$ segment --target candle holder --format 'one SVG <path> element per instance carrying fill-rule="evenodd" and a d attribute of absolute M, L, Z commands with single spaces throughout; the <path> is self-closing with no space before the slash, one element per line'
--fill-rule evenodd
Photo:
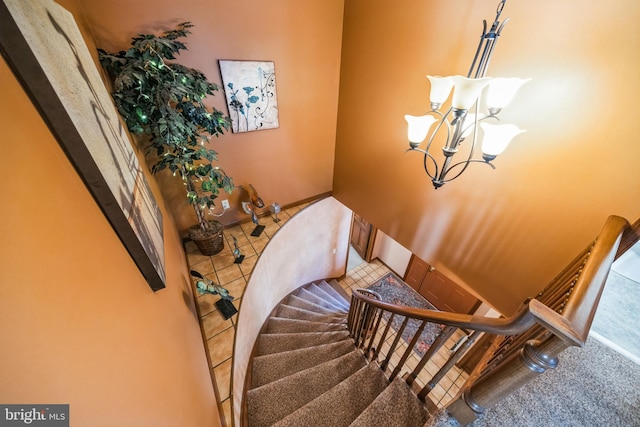
<path fill-rule="evenodd" d="M 281 213 L 281 206 L 276 202 L 275 202 L 270 205 L 270 209 L 271 213 L 273 213 L 275 217 L 273 220 L 276 224 L 277 223 L 281 221 L 277 216 L 280 211 Z"/>

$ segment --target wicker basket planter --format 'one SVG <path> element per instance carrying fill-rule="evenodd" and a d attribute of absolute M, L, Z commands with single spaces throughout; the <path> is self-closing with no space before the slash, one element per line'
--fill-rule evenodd
<path fill-rule="evenodd" d="M 196 225 L 190 228 L 189 232 L 191 240 L 193 240 L 202 254 L 209 256 L 214 255 L 223 250 L 224 246 L 223 228 L 221 223 L 210 219 L 209 223 L 212 231 L 207 234 L 203 233 L 199 225 Z"/>

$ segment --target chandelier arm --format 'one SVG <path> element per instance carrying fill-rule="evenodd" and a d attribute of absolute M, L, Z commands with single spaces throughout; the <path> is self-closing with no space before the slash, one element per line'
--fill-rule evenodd
<path fill-rule="evenodd" d="M 443 184 L 444 183 L 449 182 L 455 179 L 461 175 L 466 169 L 470 163 L 481 163 L 489 165 L 491 168 L 495 170 L 496 168 L 494 164 L 490 162 L 480 159 L 470 159 L 472 160 L 467 160 L 460 162 L 457 163 L 449 167 L 448 171 L 446 172 L 450 171 L 456 167 L 460 165 L 465 165 L 462 169 L 461 171 L 451 178 L 446 179 L 442 179 Z"/>
<path fill-rule="evenodd" d="M 502 24 L 494 31 L 490 32 L 490 37 L 487 41 L 487 45 L 485 46 L 486 56 L 483 52 L 483 57 L 480 65 L 476 74 L 476 78 L 481 78 L 485 76 L 494 50 L 501 33 L 504 27 L 510 19 L 506 18 Z M 498 22 L 496 20 L 495 26 Z"/>
<path fill-rule="evenodd" d="M 410 152 L 419 152 L 423 154 L 427 154 L 428 153 L 424 150 L 419 148 L 409 148 L 405 150 L 405 153 Z"/>
<path fill-rule="evenodd" d="M 501 0 L 497 7 L 496 16 L 488 33 L 486 29 L 487 25 L 486 20 L 483 20 L 483 29 L 478 48 L 476 52 L 476 56 L 473 61 L 467 77 L 471 77 L 474 73 L 473 71 L 477 60 L 478 53 L 483 50 L 481 58 L 476 69 L 474 78 L 481 78 L 485 76 L 497 41 L 504 27 L 509 20 L 507 17 L 501 25 L 499 19 L 507 0 Z M 484 44 L 484 50 L 482 48 Z"/>
<path fill-rule="evenodd" d="M 429 140 L 425 149 L 425 153 L 436 163 L 436 170 L 437 168 L 437 164 L 433 158 L 429 153 L 432 144 L 436 136 L 444 124 L 446 126 L 447 134 L 447 145 L 451 137 L 451 128 L 450 124 L 447 119 L 447 118 L 453 109 L 451 106 L 445 114 L 438 111 L 433 111 L 431 112 L 441 116 L 439 123 L 431 134 Z M 425 160 L 425 169 L 426 167 L 426 158 Z M 436 173 L 437 176 L 437 170 Z"/>
<path fill-rule="evenodd" d="M 483 19 L 483 28 L 479 43 L 473 60 L 470 68 L 467 74 L 467 78 L 471 78 L 474 69 L 479 57 L 487 31 L 487 21 Z"/>
<path fill-rule="evenodd" d="M 496 39 L 500 36 L 502 31 L 504 27 L 510 19 L 511 18 L 505 18 L 505 19 L 496 31 Z"/>
<path fill-rule="evenodd" d="M 426 151 L 429 152 L 432 143 L 440 129 L 444 125 L 446 125 L 447 133 L 447 142 L 450 139 L 451 131 L 450 125 L 447 119 L 453 108 L 451 106 L 445 114 L 444 114 L 436 110 L 431 111 L 441 117 L 439 123 L 429 137 L 429 141 L 426 147 Z"/>
<path fill-rule="evenodd" d="M 426 174 L 433 180 L 438 176 L 438 169 L 439 171 L 438 165 L 436 161 L 432 155 L 428 152 L 424 153 L 423 163 L 424 169 Z M 435 174 L 432 175 L 429 171 L 428 168 L 427 162 L 427 158 L 429 158 L 432 162 L 435 169 Z"/>
<path fill-rule="evenodd" d="M 479 102 L 476 102 L 475 106 L 473 127 L 474 126 L 473 132 L 473 136 L 471 145 L 467 159 L 464 161 L 449 165 L 451 158 L 449 158 L 445 162 L 446 170 L 444 166 L 439 180 L 444 183 L 454 179 L 461 175 L 466 169 L 473 161 L 472 159 L 475 148 L 477 142 L 478 126 L 479 118 L 478 120 L 479 112 Z M 452 178 L 445 180 L 446 175 L 454 168 L 460 165 L 464 165 L 460 171 Z M 465 139 L 460 139 L 456 145 L 456 147 L 460 145 Z"/>

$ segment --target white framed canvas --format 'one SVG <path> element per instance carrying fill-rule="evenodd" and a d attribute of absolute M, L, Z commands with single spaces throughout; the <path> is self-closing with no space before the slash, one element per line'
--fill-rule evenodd
<path fill-rule="evenodd" d="M 219 64 L 227 103 L 232 124 L 232 132 L 237 133 L 276 128 L 279 128 L 275 72 L 274 61 L 219 60 Z"/>
<path fill-rule="evenodd" d="M 0 0 L 0 51 L 68 157 L 152 289 L 157 290 L 164 288 L 166 279 L 162 214 L 147 181 L 113 103 L 72 14 L 52 0 Z"/>

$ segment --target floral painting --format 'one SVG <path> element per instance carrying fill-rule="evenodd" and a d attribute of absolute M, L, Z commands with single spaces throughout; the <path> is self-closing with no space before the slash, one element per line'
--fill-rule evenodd
<path fill-rule="evenodd" d="M 232 123 L 232 131 L 236 133 L 275 128 L 279 128 L 276 90 L 275 69 L 274 61 L 246 61 L 220 60 L 219 64 L 229 112 Z"/>

